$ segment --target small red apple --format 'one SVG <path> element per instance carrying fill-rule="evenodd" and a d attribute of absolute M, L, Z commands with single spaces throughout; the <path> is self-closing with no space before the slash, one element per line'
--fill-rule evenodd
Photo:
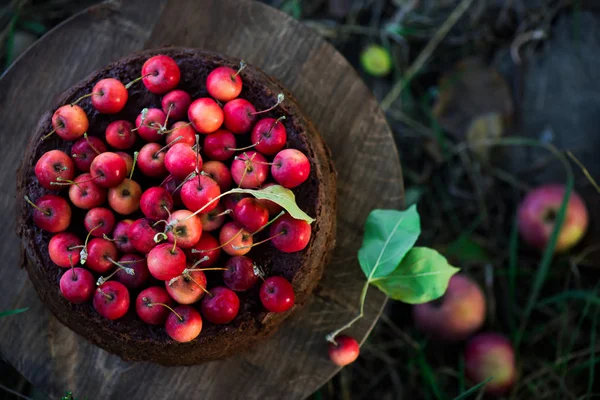
<path fill-rule="evenodd" d="M 481 333 L 470 340 L 467 344 L 465 351 L 465 372 L 467 377 L 475 383 L 479 383 L 491 377 L 493 379 L 485 385 L 485 392 L 494 395 L 500 395 L 508 391 L 513 384 L 516 378 L 515 356 L 513 347 L 509 340 L 500 334 L 494 333 Z"/>

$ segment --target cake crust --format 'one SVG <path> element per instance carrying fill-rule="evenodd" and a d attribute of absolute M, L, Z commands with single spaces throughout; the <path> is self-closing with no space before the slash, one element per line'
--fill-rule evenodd
<path fill-rule="evenodd" d="M 294 190 L 299 207 L 317 220 L 313 222 L 311 240 L 303 251 L 295 253 L 280 253 L 268 244 L 255 248 L 250 255 L 268 274 L 281 275 L 291 281 L 296 293 L 296 304 L 290 312 L 280 314 L 268 313 L 263 309 L 258 298 L 258 286 L 240 295 L 240 312 L 232 323 L 225 325 L 214 325 L 205 320 L 202 333 L 193 342 L 177 343 L 168 337 L 164 328 L 146 325 L 136 315 L 133 306 L 123 318 L 113 321 L 101 317 L 90 303 L 74 305 L 61 296 L 58 283 L 64 270 L 51 262 L 47 250 L 50 234 L 41 230 L 33 223 L 30 210 L 24 202 L 17 202 L 17 233 L 21 238 L 24 265 L 41 300 L 62 323 L 94 344 L 127 360 L 154 362 L 165 365 L 191 365 L 222 358 L 241 352 L 273 334 L 289 316 L 306 302 L 321 277 L 335 244 L 336 212 L 336 174 L 329 150 L 310 120 L 305 117 L 293 96 L 276 81 L 257 68 L 250 65 L 242 73 L 244 88 L 240 97 L 248 99 L 259 109 L 267 108 L 276 102 L 277 94 L 283 92 L 287 98 L 276 111 L 263 115 L 277 118 L 286 114 L 285 126 L 288 133 L 287 147 L 297 148 L 306 154 L 311 163 L 311 174 L 306 182 Z M 53 111 L 89 92 L 98 80 L 112 76 L 126 83 L 137 78 L 146 59 L 157 54 L 165 54 L 176 60 L 181 70 L 181 81 L 178 88 L 185 90 L 194 98 L 207 96 L 204 83 L 209 72 L 217 66 L 227 65 L 235 68 L 241 60 L 219 54 L 191 49 L 170 48 L 139 52 L 117 61 L 94 73 L 62 94 L 41 118 L 24 155 L 22 164 L 17 174 L 17 198 L 21 199 L 27 194 L 34 200 L 50 192 L 40 186 L 33 172 L 36 162 L 43 153 L 52 149 L 59 149 L 68 152 L 72 145 L 55 136 L 41 142 L 40 138 L 52 130 L 51 119 Z M 133 120 L 143 107 L 160 107 L 160 96 L 148 92 L 141 83 L 129 89 L 129 100 L 124 110 L 113 116 L 100 115 L 87 101 L 81 103 L 90 121 L 89 135 L 102 137 L 108 123 L 120 119 Z M 84 211 L 73 208 L 72 226 L 83 219 Z M 209 281 L 219 283 L 218 274 L 207 274 Z M 131 291 L 132 305 L 139 291 Z"/>

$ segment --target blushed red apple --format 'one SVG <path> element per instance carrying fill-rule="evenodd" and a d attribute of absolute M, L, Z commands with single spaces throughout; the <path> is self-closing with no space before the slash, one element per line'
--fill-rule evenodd
<path fill-rule="evenodd" d="M 491 377 L 494 377 L 485 386 L 485 392 L 494 395 L 500 395 L 506 393 L 511 387 L 515 381 L 516 375 L 515 356 L 513 346 L 507 338 L 497 333 L 481 333 L 470 340 L 467 344 L 465 351 L 465 372 L 467 377 L 475 383 L 479 383 Z"/>

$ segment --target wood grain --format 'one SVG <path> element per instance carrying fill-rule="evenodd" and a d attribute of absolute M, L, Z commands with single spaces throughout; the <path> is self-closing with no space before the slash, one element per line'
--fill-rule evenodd
<path fill-rule="evenodd" d="M 182 0 L 160 1 L 130 0 L 106 3 L 78 15 L 51 32 L 20 58 L 0 80 L 0 115 L 4 124 L 0 163 L 6 190 L 0 196 L 4 211 L 14 209 L 14 172 L 21 153 L 39 115 L 59 93 L 97 68 L 138 49 L 168 45 L 204 48 L 243 58 L 280 80 L 294 95 L 322 134 L 331 149 L 339 176 L 338 246 L 312 301 L 286 324 L 272 339 L 237 357 L 192 367 L 172 368 L 140 363 L 125 362 L 93 346 L 57 322 L 41 304 L 25 272 L 19 270 L 18 240 L 12 231 L 3 231 L 0 250 L 4 265 L 0 270 L 0 297 L 4 308 L 30 306 L 29 312 L 5 319 L 0 327 L 0 349 L 5 357 L 34 384 L 54 398 L 69 389 L 81 397 L 104 399 L 160 399 L 165 398 L 202 399 L 300 399 L 310 395 L 339 370 L 327 359 L 324 335 L 357 314 L 358 298 L 364 279 L 356 260 L 363 224 L 371 208 L 401 207 L 403 196 L 401 170 L 391 133 L 373 96 L 346 60 L 315 33 L 278 11 L 256 2 L 228 0 Z M 365 317 L 350 330 L 351 334 L 364 341 L 385 303 L 385 297 L 374 289 L 368 296 Z M 5 212 L 0 217 L 4 227 L 15 225 L 12 212 Z"/>

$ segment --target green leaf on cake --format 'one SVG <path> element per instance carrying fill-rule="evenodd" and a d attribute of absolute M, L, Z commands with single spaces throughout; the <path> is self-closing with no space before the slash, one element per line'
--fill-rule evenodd
<path fill-rule="evenodd" d="M 273 185 L 260 190 L 250 189 L 242 189 L 240 188 L 232 189 L 227 193 L 238 193 L 249 194 L 258 199 L 264 199 L 272 201 L 282 207 L 289 213 L 291 217 L 311 223 L 315 220 L 312 218 L 299 208 L 296 202 L 294 193 L 290 190 L 279 185 Z"/>

